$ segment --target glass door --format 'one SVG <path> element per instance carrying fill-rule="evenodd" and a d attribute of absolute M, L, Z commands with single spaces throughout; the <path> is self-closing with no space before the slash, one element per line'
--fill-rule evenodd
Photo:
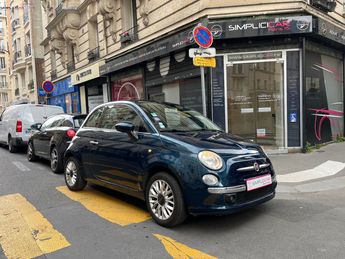
<path fill-rule="evenodd" d="M 278 149 L 284 147 L 284 119 L 283 96 L 284 92 L 283 87 L 283 63 L 274 61 L 258 61 L 251 63 L 243 63 L 233 64 L 227 67 L 228 128 L 230 133 L 237 135 L 261 145 L 268 149 Z"/>

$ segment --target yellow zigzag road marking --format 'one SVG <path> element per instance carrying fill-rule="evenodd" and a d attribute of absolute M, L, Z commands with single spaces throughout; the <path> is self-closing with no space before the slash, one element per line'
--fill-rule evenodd
<path fill-rule="evenodd" d="M 150 219 L 149 213 L 143 210 L 125 202 L 95 190 L 86 189 L 86 190 L 78 192 L 74 192 L 70 191 L 67 187 L 61 186 L 56 189 L 71 199 L 80 203 L 88 210 L 109 221 L 118 225 L 125 226 L 130 224 L 142 222 Z"/>
<path fill-rule="evenodd" d="M 9 258 L 32 258 L 40 256 L 44 254 L 51 253 L 63 248 L 70 246 L 70 243 L 66 240 L 62 234 L 55 230 L 48 220 L 29 202 L 21 194 L 14 194 L 0 197 L 0 243 L 5 254 Z"/>
<path fill-rule="evenodd" d="M 207 259 L 216 259 L 216 257 L 211 256 L 198 250 L 189 247 L 170 238 L 162 235 L 157 234 L 153 234 L 154 236 L 160 240 L 169 254 L 174 258 L 179 258 L 183 259 L 185 258 L 190 259 L 188 258 Z"/>

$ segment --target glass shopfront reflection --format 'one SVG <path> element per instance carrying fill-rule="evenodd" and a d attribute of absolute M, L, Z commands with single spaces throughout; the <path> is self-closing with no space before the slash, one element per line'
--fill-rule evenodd
<path fill-rule="evenodd" d="M 283 87 L 284 83 L 283 76 L 283 62 L 271 61 L 258 61 L 251 63 L 245 63 L 231 64 L 227 69 L 228 126 L 229 132 L 255 142 L 263 146 L 268 149 L 278 149 L 284 147 L 284 113 L 283 96 L 284 92 Z"/>

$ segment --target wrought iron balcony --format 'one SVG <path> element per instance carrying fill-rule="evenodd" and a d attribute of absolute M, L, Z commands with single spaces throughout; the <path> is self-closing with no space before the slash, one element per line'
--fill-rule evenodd
<path fill-rule="evenodd" d="M 27 44 L 25 47 L 25 57 L 31 56 L 31 44 Z"/>
<path fill-rule="evenodd" d="M 70 61 L 72 62 L 67 63 L 66 67 L 67 65 L 67 73 L 69 73 L 75 70 L 75 65 L 74 61 Z"/>
<path fill-rule="evenodd" d="M 12 23 L 12 32 L 15 32 L 17 27 L 19 26 L 19 18 L 17 18 L 13 20 Z"/>
<path fill-rule="evenodd" d="M 92 62 L 98 59 L 99 57 L 99 47 L 96 48 L 91 50 L 90 50 L 87 55 L 88 56 L 88 60 L 91 62 Z"/>
<path fill-rule="evenodd" d="M 34 88 L 34 80 L 30 80 L 28 84 L 28 88 L 29 90 L 33 90 Z"/>
<path fill-rule="evenodd" d="M 56 16 L 60 14 L 62 12 L 63 8 L 63 2 L 62 2 L 59 4 L 58 5 L 55 10 Z"/>
<path fill-rule="evenodd" d="M 52 70 L 50 74 L 51 74 L 51 80 L 53 80 L 57 79 L 57 70 L 55 69 L 53 70 Z"/>
<path fill-rule="evenodd" d="M 132 43 L 137 40 L 137 26 L 130 28 L 129 30 L 125 31 L 124 32 L 120 34 L 120 42 L 125 45 Z"/>
<path fill-rule="evenodd" d="M 337 1 L 335 0 L 311 0 L 310 3 L 317 8 L 325 12 L 332 12 L 334 11 L 337 4 Z"/>
<path fill-rule="evenodd" d="M 21 51 L 18 51 L 14 52 L 14 63 L 17 63 L 18 62 L 18 58 L 19 60 L 22 56 L 22 55 Z"/>

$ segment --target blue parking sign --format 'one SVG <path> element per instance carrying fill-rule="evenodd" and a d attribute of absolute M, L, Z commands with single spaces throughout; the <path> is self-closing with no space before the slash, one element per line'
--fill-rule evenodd
<path fill-rule="evenodd" d="M 295 112 L 291 113 L 290 114 L 290 123 L 296 123 L 297 121 L 297 113 Z"/>

